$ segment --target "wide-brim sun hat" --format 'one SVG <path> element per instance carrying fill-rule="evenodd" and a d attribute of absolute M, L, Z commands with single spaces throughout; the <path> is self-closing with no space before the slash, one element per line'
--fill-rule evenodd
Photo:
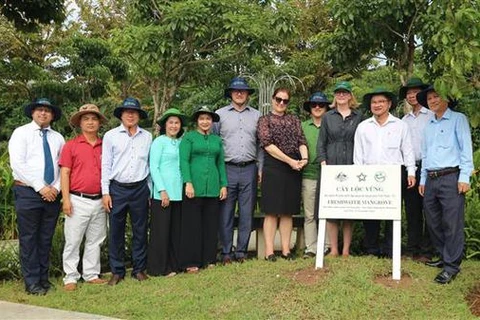
<path fill-rule="evenodd" d="M 334 88 L 333 92 L 336 92 L 341 90 L 346 91 L 350 93 L 352 93 L 352 87 L 350 83 L 351 82 L 345 81 L 341 81 L 337 83 L 336 84 Z"/>
<path fill-rule="evenodd" d="M 250 94 L 248 95 L 254 94 L 255 90 L 251 88 L 245 78 L 239 77 L 234 77 L 230 82 L 229 86 L 224 90 L 224 94 L 225 98 L 231 98 L 231 92 L 234 90 L 245 90 Z"/>
<path fill-rule="evenodd" d="M 197 120 L 200 114 L 208 114 L 212 117 L 212 121 L 214 122 L 218 122 L 220 120 L 220 116 L 211 109 L 210 107 L 203 105 L 204 106 L 197 107 L 195 111 L 192 115 L 192 120 L 193 122 L 197 122 Z"/>
<path fill-rule="evenodd" d="M 141 109 L 141 107 L 140 103 L 137 99 L 129 97 L 124 100 L 121 105 L 114 109 L 114 116 L 121 120 L 121 116 L 123 111 L 127 109 L 131 110 L 135 110 L 138 112 L 141 119 L 146 119 L 148 116 L 147 112 Z"/>
<path fill-rule="evenodd" d="M 312 106 L 317 104 L 324 105 L 329 109 L 329 107 L 331 104 L 326 95 L 322 92 L 315 92 L 310 96 L 308 100 L 303 103 L 303 109 L 308 112 L 310 112 Z"/>
<path fill-rule="evenodd" d="M 391 102 L 391 109 L 394 109 L 397 105 L 397 99 L 396 95 L 392 92 L 382 87 L 376 87 L 372 92 L 368 93 L 363 96 L 363 105 L 365 108 L 370 109 L 371 101 L 372 97 L 376 95 L 382 95 L 387 97 Z"/>
<path fill-rule="evenodd" d="M 24 107 L 24 113 L 28 118 L 32 119 L 32 111 L 36 108 L 42 106 L 47 107 L 51 109 L 54 115 L 52 121 L 53 123 L 61 118 L 62 112 L 60 108 L 52 104 L 52 103 L 49 99 L 45 98 L 37 98 L 29 104 Z"/>
<path fill-rule="evenodd" d="M 408 79 L 407 83 L 399 89 L 399 100 L 402 100 L 406 98 L 406 96 L 408 89 L 417 88 L 423 90 L 430 86 L 428 85 L 430 84 L 423 83 L 423 81 L 419 78 L 413 77 L 409 79 Z"/>
<path fill-rule="evenodd" d="M 181 122 L 181 127 L 186 126 L 187 122 L 187 118 L 183 112 L 175 108 L 169 108 L 164 112 L 162 116 L 158 119 L 157 124 L 163 127 L 167 119 L 171 116 L 175 116 L 179 118 Z"/>
<path fill-rule="evenodd" d="M 428 87 L 418 93 L 417 94 L 416 98 L 418 103 L 423 106 L 427 108 L 428 108 L 427 97 L 428 92 L 435 91 L 436 91 L 433 85 L 429 85 Z M 450 98 L 448 98 L 448 107 L 452 109 L 456 107 L 458 103 L 458 101 L 454 99 Z"/>
<path fill-rule="evenodd" d="M 85 104 L 80 107 L 78 111 L 71 116 L 70 121 L 69 121 L 71 125 L 75 127 L 79 127 L 80 125 L 80 121 L 82 116 L 86 114 L 95 114 L 97 115 L 99 119 L 101 124 L 105 124 L 108 121 L 106 117 L 102 114 L 97 106 L 93 104 Z"/>

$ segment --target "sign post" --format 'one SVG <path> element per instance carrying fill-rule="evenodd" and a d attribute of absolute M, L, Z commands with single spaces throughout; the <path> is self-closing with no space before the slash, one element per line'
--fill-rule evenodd
<path fill-rule="evenodd" d="M 319 205 L 319 229 L 317 243 L 316 269 L 323 268 L 323 251 L 325 240 L 326 219 L 369 220 L 393 220 L 392 280 L 400 280 L 401 276 L 401 179 L 401 167 L 397 165 L 326 165 L 321 167 L 321 173 Z"/>

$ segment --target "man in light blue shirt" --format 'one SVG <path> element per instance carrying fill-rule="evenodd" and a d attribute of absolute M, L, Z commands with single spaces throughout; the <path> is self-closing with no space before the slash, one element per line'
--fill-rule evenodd
<path fill-rule="evenodd" d="M 127 212 L 130 212 L 132 227 L 132 258 L 133 264 L 132 277 L 140 281 L 146 280 L 148 278 L 144 272 L 146 268 L 147 240 L 147 226 L 150 191 L 148 185 L 149 167 L 148 163 L 149 151 L 152 140 L 152 134 L 138 126 L 138 120 L 147 118 L 147 113 L 142 109 L 138 100 L 133 98 L 126 98 L 121 105 L 114 110 L 114 115 L 122 121 L 121 125 L 108 131 L 104 136 L 102 150 L 102 177 L 101 181 L 104 207 L 109 214 L 109 257 L 112 276 L 108 284 L 115 285 L 123 280 L 126 272 L 124 260 L 125 252 L 125 232 Z"/>
<path fill-rule="evenodd" d="M 442 268 L 441 272 L 435 277 L 434 281 L 441 284 L 446 284 L 452 281 L 460 271 L 460 266 L 462 259 L 464 247 L 464 216 L 465 194 L 470 188 L 469 181 L 473 168 L 472 142 L 468 120 L 465 115 L 455 112 L 450 109 L 455 106 L 455 102 L 446 100 L 439 95 L 431 85 L 416 95 L 420 104 L 428 104 L 430 109 L 435 115 L 426 125 L 424 133 L 424 141 L 422 145 L 422 166 L 419 193 L 424 196 L 424 204 L 427 222 L 432 242 L 440 256 L 439 260 L 425 262 L 429 266 Z"/>

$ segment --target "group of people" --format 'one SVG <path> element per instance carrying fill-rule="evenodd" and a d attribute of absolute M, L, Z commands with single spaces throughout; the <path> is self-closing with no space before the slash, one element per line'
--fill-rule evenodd
<path fill-rule="evenodd" d="M 152 134 L 139 126 L 139 121 L 148 117 L 137 99 L 127 98 L 112 112 L 121 123 L 100 138 L 99 129 L 107 120 L 96 105 L 84 104 L 70 119 L 70 124 L 80 130 L 80 134 L 66 143 L 63 137 L 50 126 L 62 116 L 62 110 L 46 98 L 37 99 L 24 108 L 25 115 L 33 121 L 14 130 L 9 142 L 10 161 L 14 179 L 15 206 L 19 233 L 21 267 L 27 293 L 45 295 L 52 285 L 48 280 L 49 254 L 53 235 L 60 210 L 65 213 L 63 265 L 65 290 L 74 291 L 81 277 L 88 284 L 118 284 L 126 276 L 125 255 L 126 218 L 130 216 L 132 235 L 132 277 L 140 282 L 151 276 L 172 276 L 181 271 L 193 273 L 216 264 L 218 243 L 221 244 L 221 263 L 242 262 L 246 260 L 258 190 L 260 184 L 260 209 L 264 213 L 265 261 L 276 261 L 274 241 L 278 225 L 281 242 L 281 258 L 291 261 L 294 257 L 291 251 L 292 215 L 299 213 L 303 201 L 305 240 L 304 258 L 314 257 L 316 253 L 349 256 L 354 222 L 328 220 L 326 248 L 317 248 L 317 229 L 319 181 L 322 165 L 358 165 L 393 164 L 402 166 L 408 241 L 406 251 L 415 258 L 427 256 L 426 265 L 443 268 L 434 281 L 448 284 L 459 271 L 463 253 L 464 197 L 472 170 L 472 145 L 468 122 L 464 115 L 452 110 L 457 102 L 442 98 L 433 88 L 415 77 L 400 88 L 399 97 L 411 108 L 401 121 L 389 112 L 397 105 L 396 95 L 380 87 L 363 97 L 363 103 L 374 115 L 366 120 L 360 112 L 350 83 L 343 81 L 335 85 L 333 102 L 322 92 L 316 92 L 302 105 L 310 117 L 304 122 L 286 111 L 291 98 L 288 88 L 278 88 L 273 92 L 271 112 L 263 116 L 249 105 L 249 96 L 255 92 L 242 77 L 234 77 L 224 93 L 230 104 L 215 111 L 207 106 L 198 107 L 190 118 L 176 108 L 167 109 L 158 121 L 160 135 L 152 142 Z M 386 222 L 384 247 L 379 245 L 380 221 L 364 221 L 365 234 L 364 249 L 369 254 L 391 256 L 391 226 Z M 109 262 L 112 275 L 108 281 L 101 278 L 100 249 L 108 235 Z M 81 275 L 78 269 L 81 244 L 85 238 Z M 234 244 L 234 219 L 238 212 L 237 240 Z M 431 260 L 430 240 L 440 260 Z M 340 225 L 343 232 L 343 246 L 340 251 L 338 239 Z M 194 126 L 193 130 L 184 132 L 190 120 Z"/>

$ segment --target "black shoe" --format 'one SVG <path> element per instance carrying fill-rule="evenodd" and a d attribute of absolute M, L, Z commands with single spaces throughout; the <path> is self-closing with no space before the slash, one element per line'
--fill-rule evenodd
<path fill-rule="evenodd" d="M 306 259 L 315 258 L 316 254 L 312 252 L 306 252 L 305 254 L 304 252 L 303 259 Z"/>
<path fill-rule="evenodd" d="M 244 263 L 246 259 L 245 257 L 237 257 L 236 260 L 237 263 Z"/>
<path fill-rule="evenodd" d="M 426 265 L 430 267 L 443 268 L 444 264 L 442 260 L 440 259 L 436 260 L 432 260 L 425 262 L 425 266 Z"/>
<path fill-rule="evenodd" d="M 113 286 L 117 285 L 120 282 L 124 280 L 124 277 L 117 274 L 112 274 L 112 275 L 109 281 L 108 280 L 108 285 Z"/>
<path fill-rule="evenodd" d="M 272 254 L 266 257 L 265 258 L 266 261 L 274 262 L 278 260 L 277 259 L 275 255 L 276 254 Z"/>
<path fill-rule="evenodd" d="M 331 251 L 331 249 L 329 248 L 325 248 L 324 251 L 324 256 L 328 255 Z"/>
<path fill-rule="evenodd" d="M 232 261 L 231 257 L 226 255 L 226 256 L 223 257 L 222 262 L 223 265 L 228 265 L 232 263 Z"/>
<path fill-rule="evenodd" d="M 40 284 L 34 284 L 27 286 L 26 289 L 27 294 L 36 295 L 45 295 L 47 292 L 47 290 L 43 288 Z"/>
<path fill-rule="evenodd" d="M 39 284 L 44 290 L 48 291 L 53 287 L 55 286 L 49 281 L 47 280 L 40 280 Z"/>
<path fill-rule="evenodd" d="M 446 271 L 441 271 L 434 279 L 434 281 L 440 284 L 447 284 L 454 280 L 456 276 L 456 274 L 452 274 Z"/>
<path fill-rule="evenodd" d="M 286 260 L 294 260 L 295 258 L 291 252 L 287 253 L 286 255 L 282 254 L 281 253 L 281 258 L 285 259 Z"/>

